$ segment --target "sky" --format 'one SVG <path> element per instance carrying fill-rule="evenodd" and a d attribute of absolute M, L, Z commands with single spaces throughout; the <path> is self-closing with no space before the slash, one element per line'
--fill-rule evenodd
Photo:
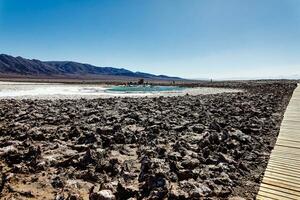
<path fill-rule="evenodd" d="M 129 69 L 130 70 L 192 78 L 239 78 L 274 77 L 300 75 L 300 0 L 137 0 L 0 0 L 0 53 L 8 54 L 32 59 L 49 60 L 69 60 L 92 64 L 98 66 L 110 66 Z"/>

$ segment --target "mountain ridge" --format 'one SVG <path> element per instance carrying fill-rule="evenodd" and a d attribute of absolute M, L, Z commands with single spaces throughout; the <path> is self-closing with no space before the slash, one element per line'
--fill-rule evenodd
<path fill-rule="evenodd" d="M 140 72 L 134 72 L 124 68 L 112 67 L 101 67 L 93 65 L 87 63 L 83 63 L 71 61 L 43 61 L 36 59 L 27 59 L 19 56 L 15 57 L 10 55 L 4 54 L 0 54 L 0 74 L 8 75 L 25 76 L 36 76 L 53 77 L 58 76 L 67 78 L 70 77 L 78 77 L 87 78 L 91 76 L 95 77 L 100 76 L 113 76 L 118 77 L 141 78 L 152 79 L 177 80 L 182 78 L 177 77 L 173 77 L 164 75 L 156 75 L 148 73 Z"/>

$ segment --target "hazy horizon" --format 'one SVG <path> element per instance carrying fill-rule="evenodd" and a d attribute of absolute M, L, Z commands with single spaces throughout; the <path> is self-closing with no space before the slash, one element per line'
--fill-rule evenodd
<path fill-rule="evenodd" d="M 300 75 L 300 1 L 294 0 L 283 1 L 279 0 L 245 1 L 231 0 L 227 1 L 215 0 L 192 0 L 187 2 L 183 0 L 147 1 L 130 0 L 126 1 L 66 0 L 29 0 L 25 1 L 9 0 L 0 0 L 0 53 L 32 59 L 37 59 L 45 61 L 52 60 L 63 61 L 67 60 L 91 64 L 97 66 L 106 66 L 126 68 L 133 71 L 137 71 L 196 79 L 200 78 L 229 79 L 237 77 L 243 78 L 270 77 L 291 77 Z"/>

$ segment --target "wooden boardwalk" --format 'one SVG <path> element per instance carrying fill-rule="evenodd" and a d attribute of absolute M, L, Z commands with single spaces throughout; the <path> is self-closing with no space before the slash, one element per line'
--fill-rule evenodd
<path fill-rule="evenodd" d="M 290 101 L 284 116 L 281 126 L 279 135 L 277 139 L 276 144 L 273 150 L 262 182 L 257 196 L 257 199 L 283 200 L 288 199 L 296 200 L 300 200 L 300 86 L 298 83 L 298 86 L 295 90 Z"/>

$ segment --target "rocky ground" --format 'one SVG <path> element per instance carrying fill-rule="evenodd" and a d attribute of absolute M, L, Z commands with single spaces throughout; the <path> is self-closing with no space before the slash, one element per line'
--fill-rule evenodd
<path fill-rule="evenodd" d="M 61 100 L 0 100 L 0 199 L 34 199 L 77 200 L 81 199 L 98 200 L 133 199 L 254 199 L 271 151 L 275 143 L 284 110 L 296 84 L 284 82 L 248 85 L 246 92 L 176 97 L 146 98 L 129 98 Z"/>

